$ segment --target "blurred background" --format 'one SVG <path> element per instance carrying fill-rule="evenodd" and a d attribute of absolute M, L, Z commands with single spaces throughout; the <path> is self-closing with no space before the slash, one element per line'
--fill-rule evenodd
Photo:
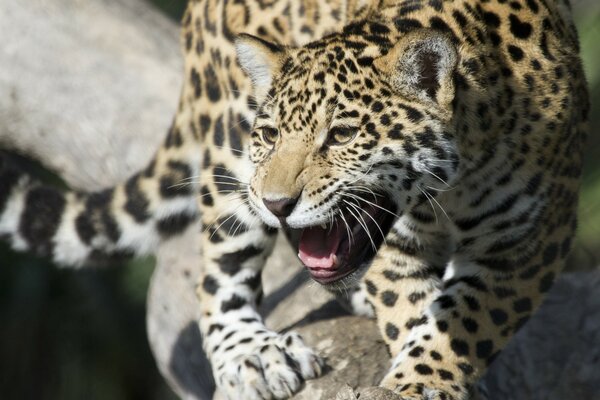
<path fill-rule="evenodd" d="M 77 271 L 60 270 L 46 261 L 29 255 L 14 253 L 0 242 L 0 361 L 0 399 L 112 399 L 176 399 L 159 374 L 150 351 L 145 331 L 145 301 L 148 284 L 154 263 L 153 259 L 137 260 L 125 265 L 102 269 Z M 579 30 L 583 57 L 592 99 L 591 132 L 588 142 L 580 208 L 580 228 L 575 248 L 568 264 L 569 271 L 597 268 L 600 264 L 600 137 L 597 133 L 600 129 L 600 0 L 573 0 L 575 18 Z M 148 0 L 148 7 L 156 7 L 175 20 L 181 18 L 186 0 Z"/>

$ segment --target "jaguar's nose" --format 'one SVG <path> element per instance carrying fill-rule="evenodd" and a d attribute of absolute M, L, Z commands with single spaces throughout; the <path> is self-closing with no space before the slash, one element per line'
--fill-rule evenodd
<path fill-rule="evenodd" d="M 294 198 L 282 198 L 275 200 L 269 200 L 263 197 L 263 202 L 269 211 L 278 218 L 285 218 L 289 216 L 292 212 L 296 205 L 298 201 L 300 196 Z"/>

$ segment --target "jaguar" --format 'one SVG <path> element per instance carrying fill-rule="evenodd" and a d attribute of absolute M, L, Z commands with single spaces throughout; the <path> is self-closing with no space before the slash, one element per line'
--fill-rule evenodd
<path fill-rule="evenodd" d="M 266 328 L 256 308 L 262 297 L 261 272 L 280 229 L 297 236 L 298 256 L 310 276 L 327 290 L 350 288 L 347 301 L 358 313 L 375 318 L 393 361 L 378 388 L 399 399 L 467 399 L 478 379 L 510 339 L 538 307 L 564 265 L 576 230 L 576 213 L 589 106 L 577 35 L 566 0 L 190 0 L 182 22 L 181 44 L 185 60 L 185 80 L 178 109 L 164 141 L 149 164 L 120 185 L 97 192 L 62 191 L 42 184 L 4 159 L 0 171 L 0 234 L 15 250 L 36 252 L 64 265 L 87 265 L 106 257 L 148 254 L 162 241 L 182 233 L 196 218 L 201 220 L 202 272 L 197 286 L 203 342 L 218 388 L 230 399 L 286 399 L 323 371 L 323 361 L 295 332 L 279 333 Z"/>

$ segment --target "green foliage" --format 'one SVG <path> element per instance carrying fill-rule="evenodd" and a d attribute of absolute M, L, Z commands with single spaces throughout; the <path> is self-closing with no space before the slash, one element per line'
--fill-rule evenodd
<path fill-rule="evenodd" d="M 600 37 L 600 2 L 593 0 L 575 2 L 575 18 L 579 30 L 582 55 L 590 89 L 591 99 L 591 127 L 586 148 L 586 155 L 583 181 L 581 194 L 579 214 L 580 221 L 579 228 L 579 238 L 575 255 L 583 253 L 585 257 L 573 257 L 571 269 L 597 268 L 600 264 L 600 136 L 597 132 L 600 132 L 600 53 L 599 49 Z"/>

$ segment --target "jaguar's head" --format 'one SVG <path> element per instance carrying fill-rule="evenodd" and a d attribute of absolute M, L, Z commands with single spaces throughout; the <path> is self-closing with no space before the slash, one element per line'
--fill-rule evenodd
<path fill-rule="evenodd" d="M 396 220 L 427 197 L 426 191 L 451 183 L 458 167 L 452 125 L 454 90 L 453 74 L 457 60 L 457 52 L 451 40 L 441 33 L 430 30 L 421 30 L 405 36 L 387 46 L 373 45 L 357 36 L 345 34 L 333 35 L 299 48 L 284 47 L 244 34 L 236 42 L 239 63 L 252 80 L 258 105 L 250 146 L 250 156 L 256 168 L 249 187 L 249 199 L 253 208 L 268 225 L 300 230 L 299 257 L 315 280 L 323 284 L 333 283 L 367 266 Z"/>

